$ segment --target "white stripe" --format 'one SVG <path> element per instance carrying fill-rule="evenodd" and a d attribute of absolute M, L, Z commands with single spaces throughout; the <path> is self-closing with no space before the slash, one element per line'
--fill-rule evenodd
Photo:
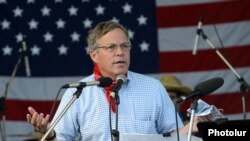
<path fill-rule="evenodd" d="M 11 99 L 34 100 L 54 100 L 55 97 L 57 92 L 62 85 L 66 83 L 75 82 L 84 77 L 77 77 L 47 77 L 35 78 L 19 77 L 15 78 L 15 80 L 11 86 L 8 94 L 7 99 Z M 234 75 L 231 70 L 227 69 L 225 70 L 204 71 L 198 72 L 194 72 L 172 73 L 175 75 L 185 84 L 191 88 L 192 88 L 199 83 L 205 80 L 210 79 L 216 77 L 222 77 L 225 81 L 222 87 L 215 91 L 217 93 L 223 93 L 238 92 L 239 90 L 239 83 Z M 246 81 L 250 81 L 250 67 L 245 67 L 247 68 L 237 68 L 236 71 L 244 77 Z M 4 90 L 3 83 L 4 85 L 7 80 L 8 82 L 8 77 L 0 77 L 1 82 L 0 83 L 1 85 L 0 90 Z M 158 79 L 164 74 L 147 74 Z M 61 97 L 63 93 L 62 91 L 60 97 Z"/>
<path fill-rule="evenodd" d="M 206 80 L 216 77 L 220 77 L 224 79 L 224 84 L 217 90 L 213 93 L 219 94 L 222 93 L 226 93 L 239 92 L 239 90 L 240 84 L 236 78 L 236 77 L 232 71 L 228 69 L 224 70 L 220 70 L 208 71 L 192 72 L 174 73 L 166 73 L 168 74 L 172 74 L 179 78 L 183 84 L 191 88 L 192 89 L 198 84 Z M 235 68 L 238 73 L 250 84 L 250 67 L 245 67 L 247 68 Z M 154 77 L 158 79 L 165 74 L 151 74 L 150 76 Z"/>
<path fill-rule="evenodd" d="M 17 77 L 10 83 L 7 95 L 7 99 L 13 99 L 32 100 L 53 100 L 55 97 L 58 91 L 62 85 L 70 83 L 79 81 L 82 77 Z M 5 93 L 5 87 L 7 82 L 9 81 L 9 77 L 4 76 L 0 76 L 0 86 L 1 94 Z M 61 94 L 61 96 L 63 92 L 62 90 Z"/>
<path fill-rule="evenodd" d="M 181 5 L 196 4 L 209 3 L 220 2 L 227 1 L 231 1 L 229 0 L 157 0 L 156 3 L 157 6 L 170 6 Z"/>
<path fill-rule="evenodd" d="M 29 122 L 21 121 L 7 121 L 6 123 L 6 127 L 7 141 L 21 141 L 34 138 L 34 134 L 30 135 L 28 134 L 30 134 L 34 131 L 33 127 L 29 124 L 27 123 Z"/>
<path fill-rule="evenodd" d="M 192 27 L 188 27 L 166 28 L 162 28 L 158 29 L 158 33 L 159 51 L 163 52 L 168 51 L 188 51 L 193 49 L 195 36 L 196 34 L 196 26 L 190 26 Z M 220 37 L 225 47 L 237 46 L 244 45 L 249 45 L 250 43 L 250 21 L 244 21 L 242 22 L 229 23 L 223 24 L 219 24 L 215 25 L 218 31 Z M 202 28 L 210 41 L 217 47 L 221 47 L 218 36 L 216 35 L 216 31 L 212 25 L 204 25 L 206 26 L 202 26 Z M 212 49 L 210 45 L 201 38 L 200 37 L 198 47 L 198 51 L 204 49 Z"/>

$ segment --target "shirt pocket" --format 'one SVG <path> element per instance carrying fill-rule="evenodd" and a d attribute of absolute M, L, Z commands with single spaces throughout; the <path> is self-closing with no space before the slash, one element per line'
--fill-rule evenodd
<path fill-rule="evenodd" d="M 136 132 L 144 134 L 155 134 L 157 133 L 155 121 L 149 118 L 145 118 L 147 119 L 139 119 L 141 120 L 136 119 L 134 125 L 135 123 L 135 126 Z"/>

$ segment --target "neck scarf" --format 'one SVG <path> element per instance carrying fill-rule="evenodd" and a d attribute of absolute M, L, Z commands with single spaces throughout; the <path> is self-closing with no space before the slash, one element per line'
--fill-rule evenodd
<path fill-rule="evenodd" d="M 110 105 L 111 106 L 111 110 L 115 113 L 116 111 L 116 107 L 114 98 L 110 96 L 111 91 L 115 85 L 115 81 L 113 81 L 111 85 L 107 87 L 104 87 L 106 93 L 106 97 L 107 101 Z M 94 67 L 94 75 L 95 81 L 97 81 L 102 77 L 103 77 L 100 71 L 98 66 L 96 64 Z"/>

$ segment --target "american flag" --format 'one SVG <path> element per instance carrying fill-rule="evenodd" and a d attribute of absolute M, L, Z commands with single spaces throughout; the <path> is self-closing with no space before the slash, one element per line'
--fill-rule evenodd
<path fill-rule="evenodd" d="M 239 74 L 248 82 L 250 81 L 250 0 L 244 0 L 155 0 L 140 1 L 132 0 L 76 0 L 72 1 L 60 0 L 41 1 L 35 0 L 20 0 L 16 1 L 0 0 L 0 83 L 1 96 L 4 96 L 5 87 L 10 78 L 14 67 L 17 62 L 20 48 L 22 48 L 22 42 L 26 42 L 31 73 L 30 77 L 26 77 L 24 61 L 20 64 L 15 78 L 10 84 L 6 98 L 5 106 L 7 123 L 7 134 L 23 134 L 31 132 L 33 129 L 25 121 L 28 106 L 32 106 L 45 113 L 49 113 L 53 101 L 59 88 L 66 83 L 74 82 L 92 73 L 93 67 L 91 60 L 87 53 L 86 37 L 88 30 L 96 25 L 100 21 L 112 20 L 122 24 L 128 29 L 130 38 L 132 42 L 131 59 L 131 63 L 130 70 L 148 75 L 158 79 L 165 74 L 172 74 L 177 76 L 183 83 L 191 88 L 202 81 L 215 77 L 222 77 L 225 82 L 223 86 L 213 93 L 203 98 L 206 102 L 224 110 L 224 114 L 232 119 L 242 119 L 242 103 L 240 95 L 240 85 L 235 75 L 215 52 L 211 46 L 200 37 L 199 41 L 197 55 L 192 55 L 198 20 L 201 15 L 203 18 L 202 28 L 210 40 Z M 250 114 L 249 93 L 246 93 L 246 106 L 248 119 Z"/>

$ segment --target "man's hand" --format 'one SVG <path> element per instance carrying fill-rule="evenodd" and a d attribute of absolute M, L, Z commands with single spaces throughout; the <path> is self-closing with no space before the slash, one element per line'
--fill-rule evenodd
<path fill-rule="evenodd" d="M 50 115 L 48 113 L 45 118 L 43 113 L 40 113 L 40 114 L 32 107 L 28 107 L 29 114 L 28 112 L 27 116 L 26 114 L 27 122 L 33 125 L 35 131 L 38 132 L 42 133 L 43 135 L 46 131 L 48 126 L 49 120 Z"/>

